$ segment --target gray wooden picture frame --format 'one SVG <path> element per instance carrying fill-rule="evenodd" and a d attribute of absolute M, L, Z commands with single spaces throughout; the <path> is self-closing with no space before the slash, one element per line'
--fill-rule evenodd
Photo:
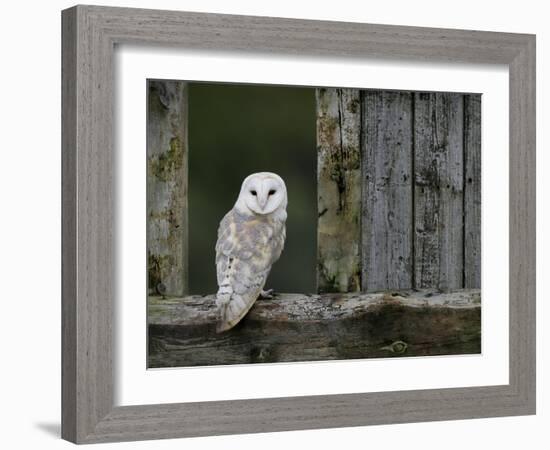
<path fill-rule="evenodd" d="M 62 12 L 62 438 L 78 443 L 86 443 L 246 433 L 518 415 L 535 414 L 535 35 L 503 33 L 211 14 L 87 6 L 76 6 Z M 113 381 L 114 236 L 113 227 L 115 212 L 113 158 L 114 47 L 118 44 L 171 46 L 201 50 L 222 50 L 349 58 L 381 57 L 421 61 L 440 61 L 509 65 L 510 212 L 509 349 L 509 384 L 492 386 L 225 401 L 129 406 L 114 406 Z"/>

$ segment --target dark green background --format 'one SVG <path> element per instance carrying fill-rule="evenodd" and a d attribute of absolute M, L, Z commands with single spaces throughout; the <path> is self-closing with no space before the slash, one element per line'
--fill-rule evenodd
<path fill-rule="evenodd" d="M 281 292 L 315 292 L 317 199 L 316 190 L 316 135 L 315 91 L 311 88 L 269 86 L 190 83 L 189 92 L 189 272 L 190 294 L 204 294 L 217 292 L 215 265 L 215 246 L 218 225 L 224 214 L 232 208 L 238 196 L 241 183 L 246 176 L 255 172 L 268 171 L 278 173 L 285 181 L 289 197 L 286 245 L 280 260 L 274 266 L 265 287 Z"/>

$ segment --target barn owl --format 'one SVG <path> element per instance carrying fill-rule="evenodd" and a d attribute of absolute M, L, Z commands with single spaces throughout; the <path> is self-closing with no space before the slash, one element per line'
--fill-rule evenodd
<path fill-rule="evenodd" d="M 224 217 L 219 226 L 216 247 L 216 260 L 217 280 L 219 288 L 215 298 L 219 313 L 217 332 L 228 330 L 235 326 L 247 313 L 259 296 L 269 296 L 271 291 L 262 291 L 273 263 L 279 259 L 284 246 L 287 199 L 286 187 L 282 178 L 274 173 L 262 172 L 249 175 L 242 184 L 239 196 L 234 206 Z"/>

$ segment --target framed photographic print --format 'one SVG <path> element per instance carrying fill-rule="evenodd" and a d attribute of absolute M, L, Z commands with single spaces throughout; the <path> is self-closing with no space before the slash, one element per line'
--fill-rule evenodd
<path fill-rule="evenodd" d="M 84 6 L 63 10 L 63 438 L 81 443 L 255 432 L 527 414 L 535 412 L 535 38 L 531 35 Z"/>
<path fill-rule="evenodd" d="M 214 84 L 169 80 L 147 81 L 147 160 L 148 360 L 149 368 L 407 356 L 481 353 L 481 94 L 390 91 L 257 85 Z M 262 290 L 271 283 L 277 290 Z"/>

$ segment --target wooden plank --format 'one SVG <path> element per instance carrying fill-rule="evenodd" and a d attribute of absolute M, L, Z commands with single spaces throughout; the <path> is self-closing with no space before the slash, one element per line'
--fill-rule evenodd
<path fill-rule="evenodd" d="M 78 281 L 78 244 L 77 225 L 78 203 L 77 157 L 78 141 L 77 122 L 78 104 L 77 75 L 78 69 L 77 56 L 78 52 L 77 33 L 77 11 L 74 7 L 65 11 L 62 16 L 62 209 L 62 336 L 62 402 L 61 437 L 74 442 L 78 439 L 77 406 L 78 375 L 77 368 L 78 352 L 77 337 L 78 311 L 77 307 Z"/>
<path fill-rule="evenodd" d="M 113 103 L 114 93 L 112 63 L 112 44 L 99 40 L 99 34 L 91 32 L 91 26 L 81 7 L 73 7 L 63 16 L 63 96 L 62 181 L 63 194 L 63 254 L 62 331 L 63 349 L 62 357 L 63 375 L 62 400 L 63 404 L 62 425 L 62 437 L 81 443 L 93 432 L 98 422 L 112 410 L 114 401 L 113 382 L 114 336 L 115 260 L 116 235 L 114 234 L 116 181 L 115 159 Z M 92 59 L 94 66 L 103 70 L 92 69 Z"/>
<path fill-rule="evenodd" d="M 412 94 L 404 92 L 374 91 L 365 91 L 363 111 L 363 173 L 362 250 L 363 266 L 362 277 L 363 289 L 369 291 L 385 289 L 401 289 L 413 287 L 412 262 L 412 234 L 413 212 L 412 185 Z"/>
<path fill-rule="evenodd" d="M 360 138 L 361 115 L 360 92 L 354 89 L 323 89 L 316 89 L 317 111 L 318 182 L 318 259 L 317 282 L 318 292 L 352 292 L 361 290 L 360 280 L 361 272 L 360 237 L 361 183 Z"/>
<path fill-rule="evenodd" d="M 187 241 L 188 237 L 187 194 L 188 173 L 187 160 L 188 149 L 187 136 L 187 92 L 184 81 L 159 81 L 149 80 L 148 85 L 147 156 L 147 246 L 148 268 L 148 292 L 177 296 L 185 295 L 188 287 L 188 260 Z"/>
<path fill-rule="evenodd" d="M 521 408 L 524 414 L 536 414 L 536 375 L 537 371 L 536 362 L 536 252 L 536 110 L 536 39 L 533 35 L 530 41 L 509 66 L 510 82 L 510 104 L 509 205 L 509 276 L 510 300 L 509 337 L 510 369 L 509 384 L 515 387 L 522 401 Z"/>
<path fill-rule="evenodd" d="M 481 156 L 481 94 L 464 95 L 464 288 L 481 288 L 481 283 Z"/>
<path fill-rule="evenodd" d="M 435 290 L 414 291 L 408 290 L 399 292 L 330 294 L 319 295 L 281 294 L 270 300 L 258 301 L 240 324 L 230 331 L 218 335 L 215 331 L 217 316 L 214 296 L 196 296 L 174 299 L 151 298 L 148 305 L 149 329 L 149 367 L 166 367 L 294 361 L 308 361 L 403 356 L 479 353 L 481 329 L 480 320 L 480 290 L 461 290 L 450 293 L 442 293 Z"/>
<path fill-rule="evenodd" d="M 444 289 L 463 287 L 463 99 L 461 94 L 439 93 L 415 93 L 414 116 L 415 137 L 414 141 L 415 155 L 415 174 L 414 193 L 415 227 L 414 240 L 415 286 L 419 288 L 428 287 L 438 287 Z"/>

